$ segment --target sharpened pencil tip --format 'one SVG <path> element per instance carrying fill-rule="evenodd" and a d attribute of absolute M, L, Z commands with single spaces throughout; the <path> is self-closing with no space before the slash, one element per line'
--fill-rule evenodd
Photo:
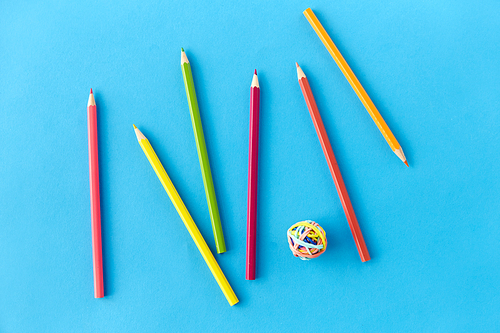
<path fill-rule="evenodd" d="M 96 104 L 95 105 L 95 100 L 94 98 L 92 89 L 91 88 L 88 100 L 87 107 L 91 106 L 95 106 Z"/>
<path fill-rule="evenodd" d="M 181 66 L 186 63 L 189 64 L 189 61 L 185 52 L 183 48 L 181 48 Z"/>
<path fill-rule="evenodd" d="M 297 62 L 296 64 L 297 72 L 298 80 L 300 81 L 301 79 L 306 77 L 303 71 L 300 66 L 299 66 Z"/>
<path fill-rule="evenodd" d="M 254 72 L 254 75 L 257 75 L 257 70 L 255 68 Z"/>
<path fill-rule="evenodd" d="M 405 163 L 408 168 L 409 166 L 409 165 L 407 161 L 404 161 L 404 163 Z"/>
<path fill-rule="evenodd" d="M 137 129 L 136 125 L 134 123 L 133 125 L 134 129 Z"/>

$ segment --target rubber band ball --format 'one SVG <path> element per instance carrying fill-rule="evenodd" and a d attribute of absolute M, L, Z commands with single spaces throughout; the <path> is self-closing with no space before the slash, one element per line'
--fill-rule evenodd
<path fill-rule="evenodd" d="M 326 251 L 327 244 L 326 233 L 320 225 L 315 222 L 310 220 L 298 222 L 288 228 L 287 235 L 289 246 L 294 256 L 304 260 L 309 260 L 317 257 Z"/>

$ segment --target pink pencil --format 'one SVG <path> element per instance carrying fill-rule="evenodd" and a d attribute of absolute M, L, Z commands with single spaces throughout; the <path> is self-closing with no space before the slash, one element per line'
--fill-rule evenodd
<path fill-rule="evenodd" d="M 91 217 L 92 239 L 93 264 L 94 280 L 94 298 L 104 298 L 103 275 L 102 254 L 101 231 L 100 203 L 99 184 L 98 144 L 97 131 L 96 106 L 92 90 L 91 88 L 88 103 L 88 134 L 89 156 L 90 193 L 91 203 Z"/>
<path fill-rule="evenodd" d="M 247 241 L 246 264 L 246 280 L 255 280 L 256 252 L 256 225 L 257 203 L 257 182 L 258 160 L 258 147 L 259 125 L 259 117 L 260 89 L 256 69 L 252 80 L 251 88 L 250 111 L 250 125 L 249 148 L 249 166 L 248 189 L 247 227 Z"/>

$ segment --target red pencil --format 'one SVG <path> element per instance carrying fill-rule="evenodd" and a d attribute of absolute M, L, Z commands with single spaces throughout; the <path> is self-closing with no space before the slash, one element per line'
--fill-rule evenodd
<path fill-rule="evenodd" d="M 327 161 L 329 167 L 338 193 L 347 219 L 355 242 L 362 262 L 370 260 L 369 254 L 360 229 L 350 200 L 330 143 L 324 126 L 315 101 L 308 81 L 302 70 L 296 62 L 297 70 L 298 80 L 313 122 Z"/>
<path fill-rule="evenodd" d="M 250 110 L 250 123 L 249 146 L 249 159 L 248 194 L 247 219 L 247 238 L 246 261 L 246 280 L 255 280 L 256 252 L 256 225 L 257 203 L 257 188 L 258 154 L 259 120 L 260 90 L 257 74 L 257 71 L 255 70 L 252 81 L 251 87 Z"/>
<path fill-rule="evenodd" d="M 97 130 L 96 107 L 92 90 L 91 88 L 88 103 L 88 134 L 89 156 L 90 195 L 91 203 L 91 217 L 92 239 L 93 266 L 94 278 L 94 298 L 100 298 L 104 297 L 103 278 L 102 252 L 101 231 L 100 201 L 99 186 L 99 175 L 98 152 Z"/>

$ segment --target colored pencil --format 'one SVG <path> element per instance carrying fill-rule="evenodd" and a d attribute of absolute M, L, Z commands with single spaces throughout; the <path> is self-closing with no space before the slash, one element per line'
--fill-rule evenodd
<path fill-rule="evenodd" d="M 135 133 L 138 141 L 145 154 L 172 202 L 197 247 L 209 268 L 227 300 L 231 306 L 239 302 L 235 294 L 204 239 L 183 202 L 155 152 L 148 140 L 134 124 Z"/>
<path fill-rule="evenodd" d="M 91 208 L 91 219 L 92 241 L 93 264 L 94 282 L 94 298 L 100 298 L 104 297 L 103 275 L 102 252 L 100 204 L 99 177 L 98 148 L 97 123 L 96 106 L 93 93 L 91 88 L 88 103 L 87 109 L 88 123 L 88 137 L 89 159 L 90 192 Z"/>
<path fill-rule="evenodd" d="M 251 84 L 250 101 L 250 119 L 249 142 L 248 190 L 247 219 L 247 238 L 246 261 L 246 280 L 255 280 L 256 252 L 256 229 L 257 207 L 258 154 L 259 130 L 259 117 L 260 95 L 260 89 L 256 70 L 255 70 Z"/>
<path fill-rule="evenodd" d="M 201 170 L 212 227 L 214 235 L 216 247 L 218 253 L 224 253 L 226 249 L 216 197 L 208 156 L 203 130 L 199 110 L 194 84 L 190 63 L 185 53 L 183 47 L 181 50 L 181 65 L 186 93 L 189 107 L 196 144 Z"/>
<path fill-rule="evenodd" d="M 318 109 L 308 81 L 304 73 L 296 62 L 297 70 L 298 80 L 316 131 L 325 156 L 331 173 L 344 211 L 348 222 L 357 248 L 362 262 L 370 260 L 370 256 L 365 243 L 353 208 L 338 165 L 336 160 L 324 126 Z"/>
<path fill-rule="evenodd" d="M 408 166 L 409 166 L 402 148 L 389 128 L 372 101 L 355 75 L 330 37 L 312 10 L 308 7 L 303 13 L 331 55 L 346 78 L 363 104 L 375 123 L 394 153 Z"/>

